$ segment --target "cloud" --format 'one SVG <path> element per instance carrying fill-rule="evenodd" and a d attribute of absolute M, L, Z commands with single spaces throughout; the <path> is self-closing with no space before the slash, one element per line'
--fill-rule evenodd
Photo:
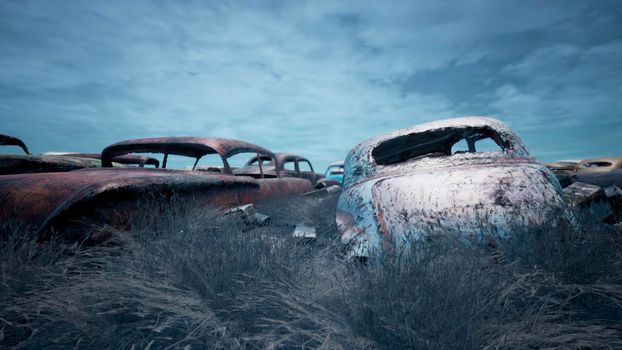
<path fill-rule="evenodd" d="M 465 4 L 396 1 L 391 3 L 318 1 L 283 2 L 125 1 L 86 2 L 68 1 L 7 1 L 0 3 L 0 66 L 0 117 L 4 131 L 24 137 L 36 152 L 54 149 L 95 151 L 124 138 L 170 135 L 200 135 L 239 138 L 279 151 L 299 152 L 309 157 L 319 169 L 344 155 L 353 145 L 373 135 L 425 121 L 464 114 L 496 114 L 525 131 L 555 123 L 569 127 L 583 125 L 598 112 L 607 126 L 617 122 L 607 108 L 620 110 L 615 98 L 620 94 L 619 33 L 599 31 L 620 16 L 605 1 L 601 7 L 577 2 L 544 2 L 476 1 Z"/>

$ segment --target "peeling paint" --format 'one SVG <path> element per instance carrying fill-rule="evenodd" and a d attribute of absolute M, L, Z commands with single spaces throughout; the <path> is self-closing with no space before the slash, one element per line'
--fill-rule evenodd
<path fill-rule="evenodd" d="M 433 234 L 456 234 L 477 238 L 487 234 L 506 236 L 516 227 L 529 227 L 539 225 L 547 218 L 560 210 L 571 217 L 561 195 L 561 186 L 550 170 L 530 156 L 519 137 L 505 125 L 496 119 L 481 117 L 466 117 L 439 121 L 415 126 L 376 137 L 363 142 L 351 150 L 345 162 L 344 188 L 338 203 L 337 223 L 342 235 L 342 242 L 347 245 L 350 256 L 364 256 L 393 249 L 395 245 L 404 246 Z M 477 141 L 491 138 L 500 150 L 495 151 L 477 152 Z M 468 151 L 452 153 L 452 147 L 462 140 L 466 140 Z"/>

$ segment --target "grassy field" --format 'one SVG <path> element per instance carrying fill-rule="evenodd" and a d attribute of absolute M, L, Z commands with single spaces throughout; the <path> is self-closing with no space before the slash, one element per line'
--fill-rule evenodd
<path fill-rule="evenodd" d="M 516 232 L 512 238 L 495 246 L 466 245 L 451 237 L 436 237 L 402 254 L 389 254 L 382 260 L 363 264 L 344 260 L 337 238 L 334 216 L 336 197 L 322 200 L 300 198 L 264 204 L 258 210 L 271 216 L 271 224 L 259 227 L 247 226 L 240 218 L 195 210 L 189 205 L 157 210 L 162 214 L 150 219 L 136 219 L 131 233 L 118 232 L 114 238 L 121 244 L 92 248 L 63 246 L 59 243 L 36 244 L 26 226 L 3 223 L 5 237 L 0 248 L 0 348 L 35 349 L 482 349 L 532 348 L 537 349 L 622 349 L 622 240 L 619 233 L 604 225 L 585 221 L 583 230 L 552 226 L 535 232 Z M 290 238 L 296 222 L 315 225 L 319 239 L 313 242 Z"/>

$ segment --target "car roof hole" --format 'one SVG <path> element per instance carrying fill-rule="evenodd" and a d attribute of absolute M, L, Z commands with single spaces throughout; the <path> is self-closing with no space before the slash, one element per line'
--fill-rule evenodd
<path fill-rule="evenodd" d="M 504 143 L 498 133 L 494 130 L 488 127 L 466 127 L 464 128 L 449 128 L 437 129 L 418 133 L 399 136 L 394 138 L 380 143 L 377 147 L 372 150 L 372 156 L 377 165 L 388 165 L 429 157 L 442 157 L 457 154 L 477 151 L 476 145 L 481 146 L 482 152 L 490 152 L 490 149 L 499 150 L 503 151 L 510 146 Z"/>

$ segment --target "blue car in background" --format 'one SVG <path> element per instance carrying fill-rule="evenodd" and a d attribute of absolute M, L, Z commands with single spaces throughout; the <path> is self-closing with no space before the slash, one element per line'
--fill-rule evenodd
<path fill-rule="evenodd" d="M 336 162 L 329 165 L 325 172 L 325 178 L 332 180 L 338 181 L 341 185 L 343 182 L 344 166 L 344 162 L 342 161 L 338 161 L 340 162 Z"/>

